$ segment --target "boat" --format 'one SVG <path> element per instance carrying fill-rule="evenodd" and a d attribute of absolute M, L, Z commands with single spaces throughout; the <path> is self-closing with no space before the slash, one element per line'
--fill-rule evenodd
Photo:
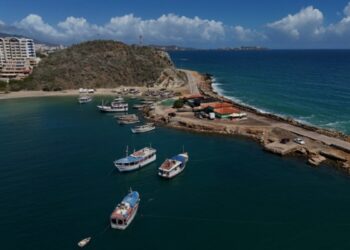
<path fill-rule="evenodd" d="M 136 126 L 133 128 L 131 128 L 131 131 L 134 133 L 143 133 L 151 131 L 155 129 L 156 128 L 153 123 L 147 123 L 143 125 Z"/>
<path fill-rule="evenodd" d="M 146 106 L 143 104 L 134 104 L 133 107 L 134 109 L 138 109 L 139 110 L 144 108 Z"/>
<path fill-rule="evenodd" d="M 78 97 L 78 101 L 80 104 L 84 104 L 92 101 L 92 97 L 90 96 L 86 95 L 84 96 L 80 96 Z"/>
<path fill-rule="evenodd" d="M 81 104 L 87 103 L 92 101 L 93 99 L 93 97 L 88 95 L 82 95 L 84 96 L 79 96 L 78 98 L 78 102 Z"/>
<path fill-rule="evenodd" d="M 123 114 L 125 115 L 114 116 L 120 120 L 127 119 L 137 118 L 139 117 L 135 114 Z"/>
<path fill-rule="evenodd" d="M 115 103 L 120 103 L 124 101 L 124 98 L 120 96 L 117 97 L 113 100 L 112 105 Z"/>
<path fill-rule="evenodd" d="M 140 197 L 138 192 L 130 190 L 129 194 L 125 196 L 123 200 L 117 206 L 112 213 L 110 217 L 110 222 L 111 228 L 116 229 L 124 230 L 125 229 L 130 225 L 134 218 L 138 210 L 139 205 L 140 201 Z"/>
<path fill-rule="evenodd" d="M 126 157 L 120 159 L 115 161 L 114 162 L 115 167 L 121 172 L 126 172 L 136 170 L 141 168 L 151 163 L 156 160 L 156 149 L 154 149 L 150 147 L 146 147 L 135 152 L 129 155 L 128 154 L 128 148 L 127 146 L 126 153 Z"/>
<path fill-rule="evenodd" d="M 112 105 L 104 105 L 102 101 L 102 104 L 97 106 L 98 109 L 102 112 L 127 112 L 128 110 L 128 103 L 126 103 L 118 102 L 118 103 L 113 101 L 111 104 Z"/>
<path fill-rule="evenodd" d="M 89 238 L 86 238 L 78 242 L 78 246 L 82 248 L 88 244 L 91 240 L 91 237 L 87 237 Z"/>
<path fill-rule="evenodd" d="M 177 155 L 169 159 L 166 159 L 159 168 L 159 170 L 158 175 L 164 178 L 165 178 L 169 179 L 174 177 L 179 174 L 185 169 L 187 162 L 189 158 L 188 153 L 185 152 Z"/>
<path fill-rule="evenodd" d="M 139 122 L 139 119 L 137 115 L 133 114 L 127 114 L 129 115 L 125 115 L 118 117 L 118 123 L 122 125 L 127 124 L 134 124 Z"/>

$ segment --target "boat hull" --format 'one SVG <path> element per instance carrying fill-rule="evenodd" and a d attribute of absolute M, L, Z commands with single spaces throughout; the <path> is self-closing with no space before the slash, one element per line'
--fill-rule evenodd
<path fill-rule="evenodd" d="M 152 157 L 141 162 L 132 166 L 125 166 L 120 164 L 114 163 L 116 168 L 121 172 L 128 172 L 137 170 L 155 161 L 156 159 L 156 155 L 155 153 Z"/>
<path fill-rule="evenodd" d="M 131 129 L 132 133 L 138 134 L 136 133 L 142 133 L 149 132 L 155 129 L 155 127 L 150 127 L 152 128 L 143 129 L 141 130 L 133 128 Z"/>
<path fill-rule="evenodd" d="M 128 107 L 118 108 L 113 108 L 109 106 L 97 106 L 97 107 L 101 112 L 105 113 L 120 112 L 126 112 L 128 111 Z"/>
<path fill-rule="evenodd" d="M 169 173 L 168 175 L 164 173 L 158 172 L 158 175 L 163 178 L 167 179 L 171 179 L 183 172 L 186 166 L 186 164 L 183 164 L 185 165 L 181 168 L 178 168 L 178 170 L 175 170 Z"/>

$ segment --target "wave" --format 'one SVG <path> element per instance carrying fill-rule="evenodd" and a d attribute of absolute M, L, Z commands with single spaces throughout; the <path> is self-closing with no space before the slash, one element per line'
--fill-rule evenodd
<path fill-rule="evenodd" d="M 212 87 L 215 92 L 220 95 L 236 103 L 252 108 L 258 111 L 263 114 L 272 114 L 272 112 L 265 110 L 247 103 L 246 103 L 240 99 L 234 96 L 228 95 L 228 91 L 224 90 L 221 86 L 225 85 L 224 84 L 217 81 L 218 80 L 214 77 L 212 77 Z M 281 114 L 276 114 L 278 115 L 280 115 Z M 282 115 L 281 115 L 281 116 L 285 117 Z M 277 113 L 273 113 L 275 114 Z"/>
<path fill-rule="evenodd" d="M 347 133 L 350 129 L 350 121 L 337 121 L 324 124 L 320 122 L 315 122 L 316 116 L 315 114 L 304 116 L 297 116 L 289 114 L 275 112 L 275 111 L 266 110 L 247 103 L 243 101 L 235 96 L 230 95 L 228 94 L 233 92 L 228 91 L 223 88 L 224 84 L 218 81 L 216 77 L 212 76 L 212 87 L 215 92 L 224 97 L 234 102 L 254 109 L 263 114 L 271 114 L 279 116 L 283 118 L 291 118 L 296 121 L 303 124 L 312 126 L 316 126 L 325 128 L 338 129 L 343 132 Z"/>

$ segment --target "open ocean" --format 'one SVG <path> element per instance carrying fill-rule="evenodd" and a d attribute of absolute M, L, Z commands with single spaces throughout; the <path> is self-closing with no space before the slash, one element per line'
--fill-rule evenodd
<path fill-rule="evenodd" d="M 212 74 L 215 78 L 214 88 L 221 94 L 234 100 L 254 107 L 264 112 L 275 113 L 287 117 L 291 117 L 302 122 L 341 131 L 350 135 L 350 50 L 272 50 L 268 51 L 199 51 L 171 52 L 171 56 L 178 67 L 191 69 Z"/>
<path fill-rule="evenodd" d="M 99 113 L 95 106 L 101 99 L 95 98 L 94 102 L 86 105 L 79 105 L 74 97 L 53 97 L 6 100 L 0 101 L 0 248 L 4 250 L 57 250 L 78 249 L 77 242 L 88 236 L 93 236 L 92 242 L 84 249 L 151 249 L 156 250 L 177 249 L 252 249 L 286 250 L 291 249 L 350 249 L 350 177 L 329 167 L 312 168 L 305 163 L 305 159 L 283 158 L 263 151 L 257 143 L 243 138 L 205 135 L 169 129 L 160 127 L 150 133 L 138 135 L 131 134 L 129 126 L 119 126 L 113 116 Z M 116 204 L 121 200 L 130 187 L 140 192 L 141 198 L 140 209 L 133 222 L 125 232 L 109 229 L 109 217 Z M 124 156 L 126 144 L 132 149 L 150 145 L 158 149 L 158 161 L 139 171 L 121 174 L 114 169 L 113 160 Z M 180 152 L 184 145 L 190 156 L 190 160 L 185 171 L 170 182 L 157 177 L 157 169 L 164 159 Z"/>

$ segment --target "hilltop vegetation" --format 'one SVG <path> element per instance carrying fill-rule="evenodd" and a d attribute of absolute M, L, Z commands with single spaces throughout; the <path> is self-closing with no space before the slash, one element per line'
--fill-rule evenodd
<path fill-rule="evenodd" d="M 80 87 L 93 88 L 108 88 L 120 86 L 141 86 L 157 84 L 164 85 L 169 85 L 172 83 L 183 83 L 185 79 L 183 75 L 176 71 L 172 62 L 167 53 L 153 48 L 142 46 L 129 46 L 120 42 L 110 41 L 88 41 L 54 53 L 47 58 L 43 58 L 30 77 L 22 82 L 15 82 L 11 83 L 11 89 L 17 88 L 50 90 L 72 89 L 76 89 Z"/>

